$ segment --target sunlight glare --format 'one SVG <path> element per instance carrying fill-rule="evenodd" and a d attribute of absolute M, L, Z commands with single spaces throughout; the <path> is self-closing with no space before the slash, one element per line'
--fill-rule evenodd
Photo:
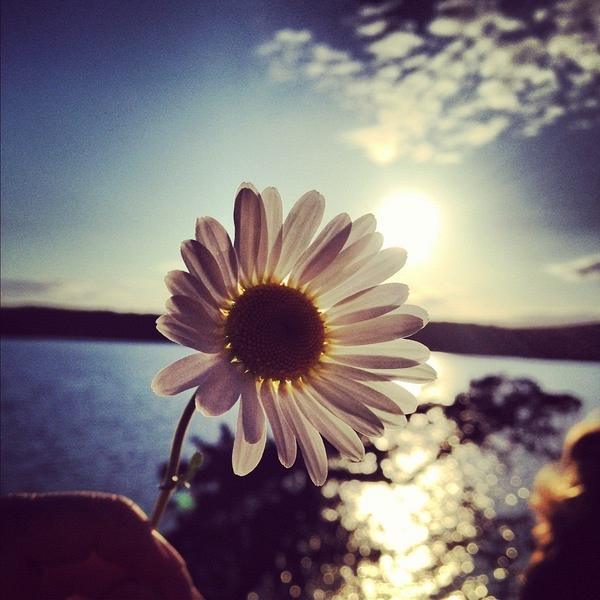
<path fill-rule="evenodd" d="M 438 236 L 440 227 L 440 215 L 439 206 L 425 195 L 415 191 L 406 190 L 394 192 L 384 198 L 379 204 L 375 212 L 378 224 L 378 229 L 383 235 L 387 246 L 399 246 L 405 248 L 408 253 L 408 264 L 413 265 L 425 261 L 429 256 L 434 246 Z"/>

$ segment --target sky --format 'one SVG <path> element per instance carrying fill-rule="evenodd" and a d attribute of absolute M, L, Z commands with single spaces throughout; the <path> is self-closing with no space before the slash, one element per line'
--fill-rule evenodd
<path fill-rule="evenodd" d="M 251 181 L 259 188 L 276 185 L 288 209 L 303 192 L 317 188 L 327 199 L 326 219 L 346 210 L 354 219 L 369 211 L 377 215 L 388 245 L 405 245 L 410 258 L 397 279 L 411 285 L 411 302 L 425 306 L 432 319 L 523 326 L 600 320 L 600 5 L 593 0 L 444 0 L 289 2 L 283 0 L 227 1 L 66 1 L 46 3 L 19 0 L 2 2 L 2 305 L 44 305 L 159 313 L 166 297 L 162 276 L 171 268 L 181 268 L 179 242 L 193 236 L 196 216 L 213 215 L 231 231 L 234 193 L 241 181 Z"/>

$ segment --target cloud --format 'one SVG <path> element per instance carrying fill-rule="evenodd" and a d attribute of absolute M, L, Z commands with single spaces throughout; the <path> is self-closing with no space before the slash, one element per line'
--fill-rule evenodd
<path fill-rule="evenodd" d="M 568 281 L 578 282 L 585 281 L 600 281 L 600 253 L 596 253 L 580 257 L 570 261 L 560 263 L 550 264 L 545 267 L 545 271 Z"/>
<path fill-rule="evenodd" d="M 306 47 L 312 42 L 312 35 L 310 31 L 304 30 L 282 29 L 277 32 L 272 40 L 259 46 L 257 52 L 259 56 L 269 57 L 277 54 L 279 60 L 270 62 L 269 69 L 269 74 L 272 79 L 276 81 L 288 81 L 295 77 L 298 64 L 302 61 Z"/>
<path fill-rule="evenodd" d="M 387 22 L 384 20 L 378 20 L 362 25 L 358 26 L 356 30 L 360 36 L 369 37 L 376 36 L 380 34 L 385 30 L 387 26 Z"/>
<path fill-rule="evenodd" d="M 400 31 L 392 33 L 381 38 L 377 41 L 370 44 L 367 49 L 379 61 L 384 61 L 402 58 L 409 54 L 413 50 L 424 44 L 424 39 L 417 35 L 411 32 L 406 32 Z"/>
<path fill-rule="evenodd" d="M 488 314 L 482 319 L 476 321 L 479 323 L 487 323 L 501 326 L 514 327 L 546 327 L 569 326 L 596 323 L 600 323 L 600 310 L 577 311 L 570 307 L 566 307 L 562 310 L 550 311 L 543 311 L 534 313 L 508 314 L 500 314 L 491 319 Z"/>
<path fill-rule="evenodd" d="M 3 306 L 36 305 L 139 312 L 160 312 L 164 307 L 164 302 L 168 294 L 160 277 L 149 280 L 134 280 L 105 282 L 85 280 L 53 280 L 3 279 L 1 283 L 1 298 Z"/>
<path fill-rule="evenodd" d="M 319 91 L 328 95 L 363 124 L 355 129 L 342 132 L 341 139 L 365 152 L 372 161 L 384 164 L 406 158 L 419 162 L 456 163 L 470 150 L 483 146 L 508 133 L 530 137 L 561 119 L 568 119 L 572 128 L 587 128 L 600 119 L 600 4 L 592 0 L 554 0 L 547 7 L 516 17 L 503 14 L 496 3 L 477 0 L 448 0 L 435 2 L 433 13 L 423 24 L 396 18 L 402 6 L 400 0 L 360 9 L 354 23 L 356 51 L 348 52 L 317 41 L 310 31 L 285 29 L 276 33 L 272 39 L 258 48 L 258 53 L 267 63 L 271 78 L 277 81 L 309 82 Z"/>
<path fill-rule="evenodd" d="M 44 294 L 51 292 L 61 286 L 61 282 L 51 281 L 39 281 L 16 279 L 3 279 L 1 285 L 2 296 L 12 298 L 27 297 L 31 295 Z"/>
<path fill-rule="evenodd" d="M 377 5 L 367 5 L 359 8 L 359 15 L 366 18 L 377 16 L 386 12 L 394 5 L 393 1 L 389 2 L 384 2 Z"/>
<path fill-rule="evenodd" d="M 442 289 L 429 290 L 425 287 L 421 286 L 413 291 L 411 286 L 410 302 L 427 308 L 432 322 L 451 322 L 472 323 L 510 327 L 538 327 L 570 325 L 600 322 L 600 308 L 586 308 L 580 309 L 568 303 L 556 308 L 543 307 L 535 312 L 524 312 L 501 302 L 496 303 L 492 300 L 486 303 L 476 299 L 468 288 L 452 283 L 444 283 Z"/>

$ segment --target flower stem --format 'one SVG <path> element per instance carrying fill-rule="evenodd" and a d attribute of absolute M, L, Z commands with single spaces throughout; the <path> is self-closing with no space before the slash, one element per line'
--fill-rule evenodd
<path fill-rule="evenodd" d="M 150 522 L 153 529 L 156 529 L 173 491 L 178 486 L 178 472 L 183 441 L 189 423 L 195 411 L 194 393 L 185 408 L 180 418 L 173 438 L 169 460 L 163 483 L 159 486 L 160 492 L 156 501 Z"/>

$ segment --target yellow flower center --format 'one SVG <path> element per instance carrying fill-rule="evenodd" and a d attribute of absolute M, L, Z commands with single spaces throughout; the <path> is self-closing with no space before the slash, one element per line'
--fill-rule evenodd
<path fill-rule="evenodd" d="M 262 284 L 247 289 L 235 302 L 226 318 L 225 332 L 233 357 L 242 363 L 246 369 L 258 377 L 280 380 L 289 380 L 296 379 L 306 374 L 318 361 L 324 347 L 325 339 L 325 329 L 320 314 L 310 299 L 299 290 L 278 284 Z"/>

